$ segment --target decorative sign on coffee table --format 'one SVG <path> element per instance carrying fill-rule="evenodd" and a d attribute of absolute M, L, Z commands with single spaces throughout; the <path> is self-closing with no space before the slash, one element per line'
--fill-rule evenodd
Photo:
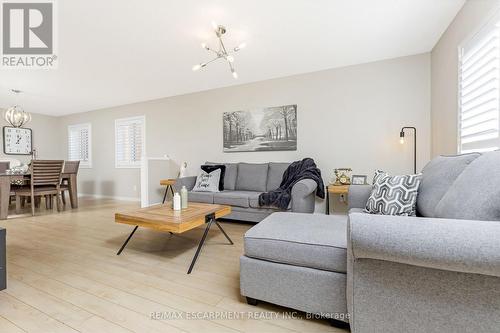
<path fill-rule="evenodd" d="M 224 152 L 241 152 L 264 151 L 280 151 L 297 150 L 297 105 L 283 105 L 285 106 L 271 107 L 231 112 L 225 112 L 223 115 L 223 148 Z"/>

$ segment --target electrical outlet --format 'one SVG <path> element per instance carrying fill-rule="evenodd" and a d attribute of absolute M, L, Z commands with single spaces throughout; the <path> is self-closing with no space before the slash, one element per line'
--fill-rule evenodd
<path fill-rule="evenodd" d="M 137 192 L 137 185 L 134 185 L 133 187 L 133 191 L 136 192 Z"/>

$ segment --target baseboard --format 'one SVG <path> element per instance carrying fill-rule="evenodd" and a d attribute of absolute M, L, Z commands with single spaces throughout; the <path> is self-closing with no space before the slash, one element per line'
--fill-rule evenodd
<path fill-rule="evenodd" d="M 91 197 L 97 199 L 111 199 L 119 201 L 125 201 L 136 202 L 140 202 L 140 198 L 130 197 L 117 196 L 113 196 L 97 194 L 88 194 L 80 193 L 79 192 L 78 197 Z"/>

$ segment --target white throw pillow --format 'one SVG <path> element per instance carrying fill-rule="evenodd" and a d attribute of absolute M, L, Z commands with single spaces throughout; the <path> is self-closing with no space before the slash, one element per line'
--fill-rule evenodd
<path fill-rule="evenodd" d="M 192 191 L 195 192 L 219 192 L 219 182 L 221 174 L 221 169 L 217 169 L 209 173 L 202 170 L 197 177 L 195 185 Z"/>

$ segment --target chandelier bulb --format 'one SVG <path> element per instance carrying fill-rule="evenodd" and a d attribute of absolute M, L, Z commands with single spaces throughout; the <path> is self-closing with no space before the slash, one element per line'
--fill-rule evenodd
<path fill-rule="evenodd" d="M 236 52 L 246 47 L 246 43 L 244 42 L 242 43 L 241 43 L 236 47 L 234 49 L 235 53 Z"/>
<path fill-rule="evenodd" d="M 234 79 L 238 79 L 238 75 L 237 72 L 233 71 L 232 70 L 232 75 Z"/>
<path fill-rule="evenodd" d="M 201 64 L 197 64 L 193 66 L 192 69 L 193 71 L 197 71 L 202 68 Z"/>

